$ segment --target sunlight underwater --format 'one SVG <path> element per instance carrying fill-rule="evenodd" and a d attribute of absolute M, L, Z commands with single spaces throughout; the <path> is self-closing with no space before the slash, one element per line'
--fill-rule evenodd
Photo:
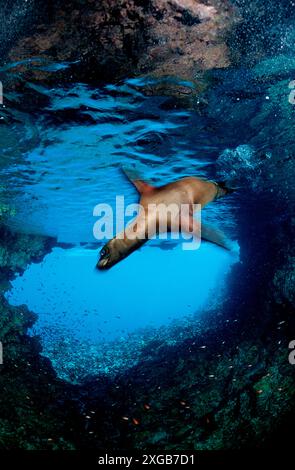
<path fill-rule="evenodd" d="M 167 86 L 153 87 L 147 77 L 127 80 L 112 85 L 75 83 L 86 75 L 71 75 L 70 63 L 43 64 L 52 72 L 69 69 L 65 82 L 51 77 L 45 86 L 27 81 L 28 74 L 17 71 L 12 81 L 19 80 L 20 84 L 5 95 L 8 105 L 0 109 L 0 137 L 4 144 L 0 160 L 1 206 L 8 218 L 1 258 L 12 288 L 5 294 L 11 304 L 24 304 L 39 315 L 29 333 L 40 335 L 40 341 L 25 334 L 34 316 L 24 308 L 16 309 L 3 301 L 4 341 L 11 357 L 2 381 L 5 392 L 2 398 L 1 443 L 9 448 L 48 449 L 107 449 L 110 441 L 115 449 L 201 450 L 275 447 L 287 437 L 292 447 L 289 430 L 294 414 L 294 371 L 288 360 L 288 345 L 294 331 L 293 301 L 294 260 L 290 225 L 294 200 L 294 130 L 295 108 L 290 99 L 295 74 L 293 5 L 288 1 L 262 3 L 257 16 L 258 3 L 236 0 L 236 4 L 245 5 L 244 18 L 233 37 L 233 66 L 208 72 L 195 78 L 203 91 L 180 98 L 173 91 L 178 79 L 169 79 L 168 96 L 158 96 Z M 135 162 L 145 165 L 145 178 L 156 186 L 189 175 L 230 183 L 236 190 L 233 194 L 210 205 L 203 211 L 202 220 L 223 230 L 231 240 L 238 240 L 241 250 L 241 260 L 208 243 L 203 243 L 199 251 L 182 251 L 180 244 L 152 241 L 107 272 L 97 272 L 95 266 L 101 243 L 93 239 L 93 207 L 99 203 L 108 203 L 113 207 L 116 194 L 124 195 L 127 203 L 136 202 L 138 197 L 133 187 L 122 175 L 121 168 Z M 15 73 L 15 63 L 0 68 L 4 76 Z M 75 386 L 55 377 L 51 364 L 59 377 L 79 385 Z M 31 233 L 55 238 L 31 238 Z M 190 83 L 179 83 L 186 89 L 195 86 Z M 43 261 L 28 265 L 28 259 Z"/>
<path fill-rule="evenodd" d="M 47 106 L 36 121 L 27 120 L 27 135 L 35 134 L 39 136 L 13 165 L 2 168 L 1 175 L 7 190 L 6 195 L 19 209 L 9 222 L 13 229 L 55 237 L 58 245 L 40 264 L 31 264 L 22 276 L 16 278 L 7 297 L 12 305 L 26 304 L 30 310 L 40 314 L 31 334 L 41 334 L 44 355 L 48 356 L 61 376 L 69 378 L 59 363 L 58 347 L 67 337 L 73 339 L 81 374 L 89 372 L 89 363 L 85 359 L 91 346 L 96 344 L 92 371 L 112 369 L 118 366 L 118 342 L 125 342 L 125 350 L 121 354 L 120 367 L 129 367 L 143 344 L 134 338 L 144 338 L 144 331 L 153 328 L 154 335 L 177 320 L 180 328 L 189 321 L 193 323 L 203 309 L 222 301 L 229 269 L 238 259 L 238 244 L 233 255 L 204 241 L 197 251 L 182 251 L 180 243 L 154 240 L 107 272 L 98 272 L 94 269 L 101 243 L 93 238 L 93 209 L 97 203 L 108 203 L 114 208 L 116 195 L 124 195 L 126 204 L 138 202 L 138 193 L 122 173 L 121 167 L 139 161 L 147 181 L 159 185 L 189 175 L 212 179 L 218 178 L 232 182 L 239 192 L 211 204 L 202 213 L 202 220 L 225 231 L 229 238 L 236 240 L 235 216 L 244 193 L 239 191 L 240 187 L 247 188 L 248 207 L 252 201 L 251 188 L 254 202 L 266 168 L 270 169 L 271 155 L 260 156 L 251 145 L 234 145 L 232 133 L 221 140 L 204 116 L 178 108 L 166 109 L 165 98 L 144 96 L 140 91 L 140 81 L 127 81 L 121 84 L 94 89 L 80 83 L 68 89 L 48 90 L 40 86 L 36 91 L 49 99 Z M 108 351 L 109 357 L 107 368 L 101 355 L 102 343 Z M 77 362 L 68 363 L 67 368 L 77 369 Z M 24 132 L 15 125 L 14 132 Z M 71 355 L 72 342 L 66 352 Z M 64 249 L 64 243 L 70 244 Z"/>
<path fill-rule="evenodd" d="M 202 242 L 202 247 L 194 252 L 181 250 L 181 244 L 167 251 L 155 246 L 146 246 L 106 272 L 100 272 L 94 269 L 98 253 L 93 250 L 74 248 L 66 250 L 57 247 L 39 264 L 31 264 L 23 275 L 16 278 L 12 283 L 13 287 L 8 295 L 10 303 L 17 305 L 26 304 L 31 310 L 40 314 L 35 328 L 40 329 L 58 321 L 59 326 L 64 327 L 80 338 L 95 341 L 102 339 L 112 340 L 146 326 L 160 327 L 173 319 L 177 319 L 194 312 L 212 299 L 223 284 L 224 278 L 235 258 L 224 250 Z"/>

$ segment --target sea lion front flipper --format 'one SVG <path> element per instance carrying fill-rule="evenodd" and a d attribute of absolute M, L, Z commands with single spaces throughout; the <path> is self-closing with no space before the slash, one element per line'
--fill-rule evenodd
<path fill-rule="evenodd" d="M 202 239 L 208 241 L 221 247 L 227 250 L 231 251 L 233 247 L 232 243 L 226 236 L 223 232 L 215 228 L 209 226 L 203 223 L 200 224 L 197 220 L 190 216 L 190 217 L 186 218 L 182 218 L 182 224 L 181 229 L 190 234 L 193 235 L 196 240 L 201 238 Z"/>
<path fill-rule="evenodd" d="M 134 168 L 130 168 L 122 167 L 122 170 L 125 175 L 128 179 L 136 188 L 140 194 L 141 194 L 152 191 L 155 188 L 151 185 L 150 185 L 143 180 L 142 177 L 139 172 Z"/>
<path fill-rule="evenodd" d="M 231 242 L 222 231 L 219 230 L 202 223 L 201 226 L 201 238 L 212 243 L 217 245 L 227 250 L 231 251 L 232 249 L 232 244 Z"/>

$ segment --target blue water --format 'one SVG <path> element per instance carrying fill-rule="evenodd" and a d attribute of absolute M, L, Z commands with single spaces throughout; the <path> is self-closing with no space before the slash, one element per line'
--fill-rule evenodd
<path fill-rule="evenodd" d="M 137 194 L 119 169 L 138 161 L 144 166 L 146 179 L 160 185 L 188 175 L 196 175 L 207 178 L 214 175 L 213 163 L 222 148 L 212 132 L 208 133 L 204 128 L 204 123 L 192 112 L 176 109 L 167 111 L 162 109 L 165 98 L 147 98 L 128 83 L 120 86 L 106 86 L 101 89 L 94 89 L 82 84 L 77 84 L 65 89 L 49 90 L 37 87 L 41 94 L 51 98 L 40 116 L 26 116 L 27 126 L 13 126 L 11 131 L 21 142 L 33 140 L 33 149 L 26 152 L 22 151 L 21 160 L 2 171 L 2 177 L 5 181 L 5 189 L 13 195 L 13 200 L 18 209 L 11 223 L 16 229 L 33 233 L 43 233 L 57 238 L 59 242 L 77 243 L 94 241 L 92 231 L 93 223 L 93 209 L 97 203 L 108 203 L 114 206 L 116 195 L 125 195 L 126 204 L 137 201 Z M 219 205 L 219 212 L 226 210 L 228 215 L 224 219 L 224 225 L 231 225 L 230 202 Z M 213 206 L 208 212 L 215 211 Z"/>
<path fill-rule="evenodd" d="M 100 370 L 107 372 L 111 369 L 131 365 L 145 344 L 146 335 L 157 337 L 162 332 L 168 342 L 173 340 L 168 326 L 194 324 L 206 309 L 223 303 L 231 266 L 239 261 L 238 252 L 240 229 L 236 222 L 240 209 L 248 211 L 254 225 L 258 198 L 260 204 L 278 190 L 288 193 L 279 177 L 280 167 L 292 149 L 291 129 L 286 124 L 294 110 L 288 99 L 288 83 L 295 68 L 294 60 L 290 57 L 283 77 L 278 63 L 260 63 L 252 71 L 232 70 L 216 73 L 216 86 L 207 96 L 208 105 L 205 112 L 188 109 L 162 96 L 147 97 L 144 93 L 145 80 L 127 80 L 118 84 L 95 87 L 76 82 L 66 87 L 47 88 L 28 83 L 27 87 L 43 104 L 35 113 L 18 110 L 20 96 L 9 95 L 10 109 L 1 110 L 5 121 L 11 119 L 12 124 L 2 129 L 6 143 L 1 160 L 0 182 L 3 190 L 1 200 L 15 209 L 7 222 L 13 230 L 55 237 L 57 245 L 40 263 L 30 265 L 24 273 L 13 281 L 7 297 L 13 305 L 25 304 L 39 316 L 30 334 L 40 334 L 43 345 L 43 354 L 50 358 L 61 376 L 72 379 Z M 94 268 L 101 245 L 93 236 L 93 207 L 99 203 L 109 203 L 114 207 L 116 195 L 125 195 L 126 203 L 137 202 L 138 194 L 121 172 L 121 166 L 139 162 L 144 169 L 147 181 L 159 185 L 190 175 L 227 181 L 237 189 L 236 193 L 211 204 L 203 211 L 202 219 L 224 231 L 236 244 L 236 254 L 230 254 L 211 244 L 203 242 L 200 249 L 194 252 L 182 250 L 180 244 L 155 239 L 107 272 L 98 272 Z M 272 211 L 268 204 L 264 212 Z"/>
<path fill-rule="evenodd" d="M 93 250 L 77 248 L 68 249 L 56 248 L 39 264 L 32 264 L 25 273 L 14 281 L 10 301 L 16 305 L 25 304 L 33 311 L 38 312 L 42 304 L 42 313 L 35 328 L 42 330 L 53 322 L 71 331 L 79 338 L 95 341 L 100 339 L 113 340 L 145 326 L 160 327 L 173 319 L 179 319 L 193 313 L 207 302 L 213 301 L 214 296 L 223 286 L 224 278 L 235 258 L 220 248 L 204 243 L 201 249 L 193 252 L 183 251 L 180 245 L 168 251 L 155 246 L 143 248 L 107 272 L 99 272 L 94 269 L 98 253 Z"/>
<path fill-rule="evenodd" d="M 27 305 L 29 309 L 39 314 L 37 322 L 30 333 L 41 335 L 45 355 L 51 358 L 57 370 L 62 377 L 69 378 L 70 372 L 74 369 L 73 378 L 80 378 L 91 373 L 115 371 L 131 366 L 139 356 L 148 339 L 157 337 L 169 343 L 171 336 L 169 325 L 180 328 L 195 323 L 205 307 L 214 307 L 221 301 L 225 286 L 225 280 L 231 265 L 238 260 L 237 254 L 233 255 L 218 247 L 203 243 L 200 249 L 195 251 L 183 251 L 180 244 L 166 251 L 157 246 L 146 246 L 108 271 L 100 272 L 94 269 L 97 258 L 97 250 L 75 247 L 70 249 L 56 248 L 39 263 L 30 265 L 24 273 L 12 282 L 12 288 L 6 296 L 12 305 Z M 70 356 L 65 372 L 65 357 Z M 123 347 L 129 349 L 125 355 Z"/>

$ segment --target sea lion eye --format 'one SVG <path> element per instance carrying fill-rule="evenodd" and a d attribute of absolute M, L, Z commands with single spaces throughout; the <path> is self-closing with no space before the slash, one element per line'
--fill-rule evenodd
<path fill-rule="evenodd" d="M 109 253 L 109 248 L 105 247 L 104 246 L 100 252 L 100 258 L 102 258 L 108 255 Z"/>

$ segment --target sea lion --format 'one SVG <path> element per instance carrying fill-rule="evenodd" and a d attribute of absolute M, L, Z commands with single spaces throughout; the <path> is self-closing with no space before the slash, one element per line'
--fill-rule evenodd
<path fill-rule="evenodd" d="M 206 180 L 196 177 L 186 177 L 171 183 L 157 187 L 150 185 L 131 171 L 123 169 L 124 173 L 137 189 L 140 195 L 140 202 L 141 210 L 135 220 L 130 223 L 123 231 L 105 244 L 100 253 L 100 257 L 97 264 L 97 269 L 108 269 L 140 247 L 149 239 L 154 235 L 162 232 L 161 227 L 161 217 L 160 213 L 157 209 L 161 206 L 167 207 L 172 205 L 176 209 L 176 213 L 168 215 L 167 222 L 166 231 L 185 230 L 193 236 L 200 237 L 200 224 L 193 217 L 196 205 L 200 208 L 202 208 L 211 202 L 233 191 L 224 184 Z M 213 229 L 202 224 L 201 233 L 201 237 L 228 250 L 232 249 L 230 243 L 222 232 Z M 189 207 L 189 213 L 185 216 L 179 213 L 182 206 L 185 205 Z M 176 217 L 180 214 L 181 220 L 181 227 Z M 149 209 L 154 206 L 154 210 Z M 175 229 L 175 222 L 176 221 L 177 226 Z"/>

